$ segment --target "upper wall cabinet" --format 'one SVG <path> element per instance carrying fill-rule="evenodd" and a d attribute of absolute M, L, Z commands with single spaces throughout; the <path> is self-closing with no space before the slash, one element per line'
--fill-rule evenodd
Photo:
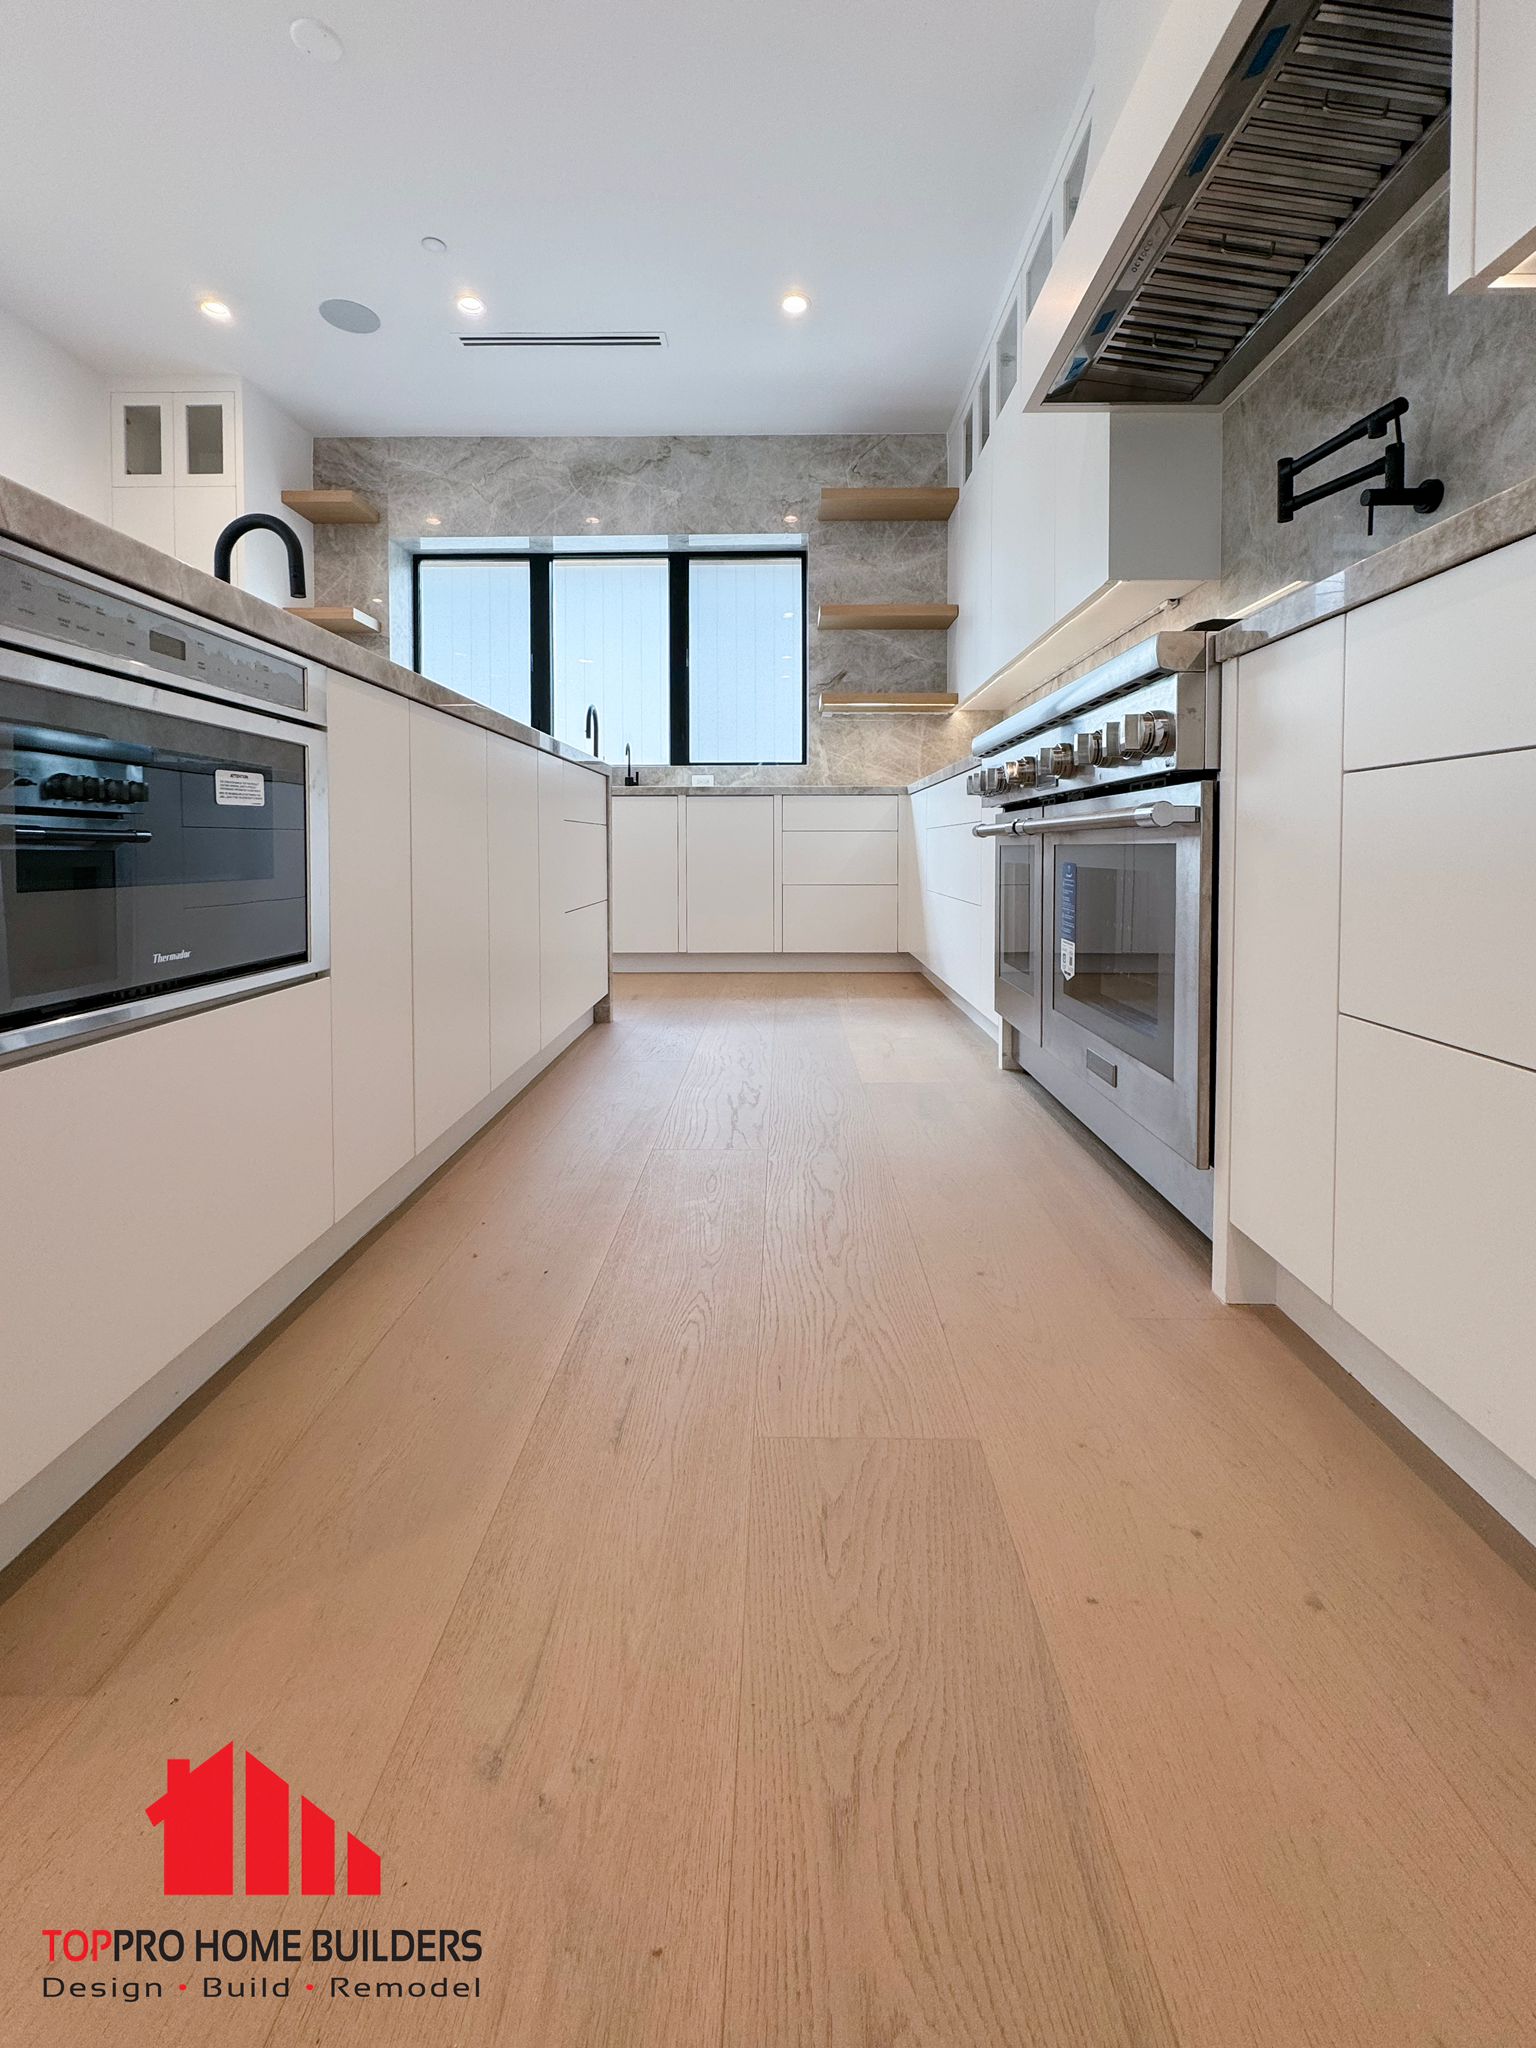
<path fill-rule="evenodd" d="M 1453 112 L 1449 281 L 1452 289 L 1486 289 L 1506 282 L 1536 288 L 1536 126 L 1530 119 L 1530 83 L 1536 75 L 1536 11 L 1527 0 L 1456 0 L 1453 22 Z"/>
<path fill-rule="evenodd" d="M 949 639 L 950 687 L 972 708 L 1010 705 L 1083 656 L 1220 571 L 1221 420 L 1214 411 L 1173 414 L 1025 413 L 1016 404 L 998 417 L 988 446 L 979 452 L 949 528 L 950 595 L 961 615 Z"/>

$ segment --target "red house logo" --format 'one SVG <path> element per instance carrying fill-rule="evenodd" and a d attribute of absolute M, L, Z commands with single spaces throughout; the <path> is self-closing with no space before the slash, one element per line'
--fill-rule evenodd
<path fill-rule="evenodd" d="M 150 1823 L 163 1829 L 163 1888 L 166 1896 L 233 1896 L 234 1889 L 235 1837 L 235 1748 L 232 1742 L 193 1769 L 187 1759 L 168 1759 L 166 1793 L 145 1810 Z M 246 1750 L 244 1774 L 244 1889 L 247 1896 L 288 1896 L 291 1892 L 291 1789 L 288 1782 Z M 328 1813 L 300 1796 L 300 1889 L 304 1896 L 333 1896 L 336 1891 L 336 1823 Z M 345 1856 L 345 1892 L 350 1896 L 378 1896 L 381 1883 L 381 1856 L 348 1831 Z"/>

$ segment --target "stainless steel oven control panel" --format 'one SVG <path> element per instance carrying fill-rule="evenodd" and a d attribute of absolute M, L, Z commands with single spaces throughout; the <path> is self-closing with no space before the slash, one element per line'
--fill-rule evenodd
<path fill-rule="evenodd" d="M 325 717 L 319 666 L 166 605 L 12 543 L 0 542 L 0 638 L 5 644 L 215 698 L 320 723 Z"/>
<path fill-rule="evenodd" d="M 1213 715 L 1215 692 L 1202 672 L 1160 677 L 1103 702 L 1041 726 L 1021 736 L 968 775 L 967 791 L 1001 806 L 1059 800 L 1133 782 L 1215 773 L 1218 761 Z"/>

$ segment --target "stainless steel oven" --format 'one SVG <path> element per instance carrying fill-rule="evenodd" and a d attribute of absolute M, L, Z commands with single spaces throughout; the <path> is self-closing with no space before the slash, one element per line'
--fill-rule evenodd
<path fill-rule="evenodd" d="M 1204 634 L 1164 635 L 980 737 L 996 757 L 972 777 L 972 788 L 997 802 L 996 815 L 975 830 L 997 846 L 996 1000 L 1009 1058 L 1041 1082 L 1191 1219 L 1209 1230 L 1214 1011 L 1212 970 L 1216 747 L 1214 682 L 1206 675 Z"/>
<path fill-rule="evenodd" d="M 147 1023 L 178 1009 L 232 999 L 327 971 L 326 741 L 309 665 L 239 636 L 225 649 L 218 630 L 97 583 L 28 555 L 23 582 L 13 553 L 0 555 L 0 1061 L 38 1055 L 74 1041 Z M 238 701 L 216 695 L 195 675 L 161 682 L 153 665 L 178 647 L 184 667 L 213 668 L 247 685 Z M 19 591 L 33 621 L 10 643 Z M 45 639 L 69 658 L 58 658 L 33 651 Z M 132 633 L 143 652 L 115 644 Z"/>

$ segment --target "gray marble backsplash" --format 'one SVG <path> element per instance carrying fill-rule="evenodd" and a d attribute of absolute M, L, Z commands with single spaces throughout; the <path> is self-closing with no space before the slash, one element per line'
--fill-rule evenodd
<path fill-rule="evenodd" d="M 943 634 L 818 633 L 813 622 L 820 602 L 942 601 L 947 591 L 946 527 L 938 523 L 818 523 L 817 510 L 822 484 L 918 485 L 944 481 L 945 449 L 942 435 L 901 436 L 319 439 L 315 445 L 315 483 L 356 488 L 379 506 L 384 519 L 378 527 L 321 527 L 316 534 L 317 602 L 357 604 L 388 623 L 395 659 L 409 661 L 409 554 L 420 539 L 580 536 L 589 530 L 602 535 L 786 534 L 804 537 L 808 553 L 810 757 L 805 767 L 717 768 L 716 782 L 905 784 L 967 749 L 982 716 L 821 718 L 815 701 L 824 686 L 924 692 L 946 688 Z M 645 782 L 686 781 L 687 772 L 647 768 Z"/>

